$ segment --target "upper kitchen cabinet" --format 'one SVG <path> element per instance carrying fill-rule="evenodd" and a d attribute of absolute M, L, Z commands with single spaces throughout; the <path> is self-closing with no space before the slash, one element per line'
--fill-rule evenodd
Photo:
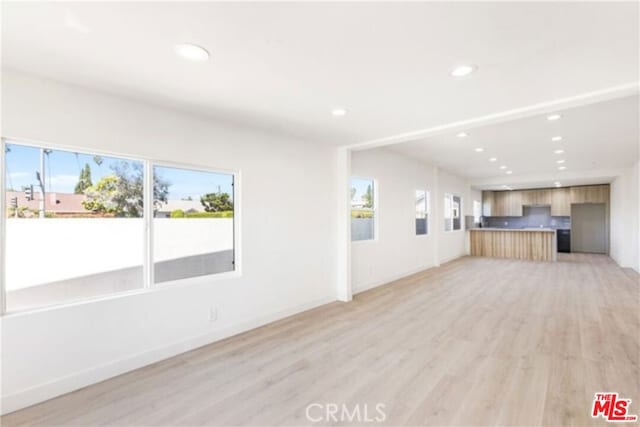
<path fill-rule="evenodd" d="M 522 191 L 498 191 L 494 193 L 494 208 L 491 216 L 523 216 Z"/>
<path fill-rule="evenodd" d="M 521 190 L 522 196 L 522 201 L 523 205 L 533 205 L 535 204 L 536 194 L 537 190 L 523 190 L 522 192 Z"/>
<path fill-rule="evenodd" d="M 570 197 L 571 203 L 609 203 L 609 185 L 595 185 L 593 186 L 588 186 L 570 187 Z"/>
<path fill-rule="evenodd" d="M 495 205 L 494 192 L 492 191 L 482 191 L 482 215 L 486 217 L 495 216 L 494 211 L 494 203 Z"/>
<path fill-rule="evenodd" d="M 570 187 L 547 189 L 524 190 L 508 191 L 483 191 L 483 216 L 523 216 L 523 206 L 550 206 L 552 216 L 571 216 L 571 204 L 582 203 L 609 203 L 609 185 L 594 185 L 592 186 Z"/>
<path fill-rule="evenodd" d="M 521 191 L 522 195 L 522 204 L 526 206 L 531 205 L 545 205 L 551 205 L 552 201 L 552 190 L 548 189 L 537 189 L 533 190 L 527 190 Z"/>
<path fill-rule="evenodd" d="M 570 188 L 564 188 L 558 188 L 551 190 L 551 216 L 571 216 L 571 209 Z"/>

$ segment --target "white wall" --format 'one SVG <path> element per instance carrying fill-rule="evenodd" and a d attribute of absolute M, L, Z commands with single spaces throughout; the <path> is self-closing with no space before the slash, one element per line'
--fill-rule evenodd
<path fill-rule="evenodd" d="M 640 215 L 639 211 L 640 195 L 640 163 L 636 162 L 633 167 L 625 170 L 611 183 L 610 190 L 610 256 L 622 267 L 631 267 L 640 273 Z"/>
<path fill-rule="evenodd" d="M 412 160 L 399 154 L 383 148 L 352 152 L 351 171 L 353 176 L 376 178 L 377 185 L 377 240 L 352 242 L 351 268 L 353 291 L 358 292 L 385 283 L 408 274 L 434 266 L 436 262 L 434 227 L 436 223 L 431 214 L 429 220 L 429 235 L 415 236 L 415 190 L 420 189 L 429 191 L 431 200 L 431 212 L 434 211 L 433 201 L 436 191 L 433 167 Z"/>
<path fill-rule="evenodd" d="M 217 122 L 82 89 L 12 73 L 2 73 L 2 136 L 99 150 L 119 154 L 173 161 L 240 172 L 238 204 L 241 224 L 241 276 L 222 280 L 209 277 L 191 279 L 183 284 L 126 296 L 25 313 L 8 315 L 2 319 L 2 411 L 7 412 L 86 385 L 252 327 L 335 299 L 336 262 L 335 257 L 336 150 L 259 131 L 228 126 Z M 218 321 L 209 323 L 209 310 L 213 305 L 218 308 Z"/>
<path fill-rule="evenodd" d="M 469 253 L 468 234 L 464 228 L 464 215 L 472 215 L 473 211 L 472 197 L 478 197 L 477 192 L 473 191 L 473 196 L 468 182 L 462 178 L 456 176 L 439 169 L 438 172 L 438 226 L 440 230 L 438 244 L 438 264 L 444 263 L 465 255 Z M 443 201 L 445 194 L 452 194 L 462 197 L 462 207 L 461 230 L 444 232 L 444 222 Z"/>
<path fill-rule="evenodd" d="M 352 242 L 351 247 L 351 272 L 353 291 L 357 292 L 380 285 L 415 272 L 423 270 L 466 254 L 466 231 L 444 232 L 443 203 L 444 193 L 460 195 L 463 199 L 463 213 L 470 214 L 472 210 L 471 195 L 468 183 L 464 180 L 444 172 L 431 165 L 420 162 L 385 148 L 377 148 L 353 152 L 351 158 L 351 172 L 353 176 L 374 178 L 377 182 L 377 232 L 377 240 Z M 429 235 L 415 236 L 415 211 L 414 198 L 416 189 L 429 190 L 430 200 Z"/>

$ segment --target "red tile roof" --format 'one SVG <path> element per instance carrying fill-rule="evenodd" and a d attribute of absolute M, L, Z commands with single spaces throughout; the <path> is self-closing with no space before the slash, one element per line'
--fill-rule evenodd
<path fill-rule="evenodd" d="M 89 213 L 83 207 L 82 202 L 85 198 L 84 194 L 62 193 L 53 193 L 45 193 L 45 211 L 57 213 Z M 19 207 L 26 207 L 30 210 L 35 211 L 39 211 L 39 201 L 42 194 L 34 188 L 34 200 L 27 201 L 24 192 L 6 191 L 6 207 L 11 208 L 11 199 L 17 197 Z"/>

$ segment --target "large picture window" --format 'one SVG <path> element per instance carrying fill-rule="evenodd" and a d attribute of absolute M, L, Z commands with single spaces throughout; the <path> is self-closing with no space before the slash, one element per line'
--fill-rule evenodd
<path fill-rule="evenodd" d="M 64 303 L 149 287 L 153 284 L 234 270 L 234 175 L 167 167 L 140 160 L 48 148 L 3 141 L 4 188 L 2 188 L 5 211 L 3 216 L 5 235 L 2 242 L 5 265 L 2 277 L 6 311 L 15 311 Z"/>
<path fill-rule="evenodd" d="M 373 240 L 375 236 L 376 206 L 375 193 L 375 181 L 371 179 L 355 177 L 351 179 L 351 241 Z"/>

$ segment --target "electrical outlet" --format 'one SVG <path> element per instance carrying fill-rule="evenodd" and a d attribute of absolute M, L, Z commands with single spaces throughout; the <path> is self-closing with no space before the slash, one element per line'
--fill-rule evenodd
<path fill-rule="evenodd" d="M 210 322 L 214 322 L 217 320 L 218 316 L 217 308 L 215 307 L 211 307 L 209 311 L 209 320 Z"/>

